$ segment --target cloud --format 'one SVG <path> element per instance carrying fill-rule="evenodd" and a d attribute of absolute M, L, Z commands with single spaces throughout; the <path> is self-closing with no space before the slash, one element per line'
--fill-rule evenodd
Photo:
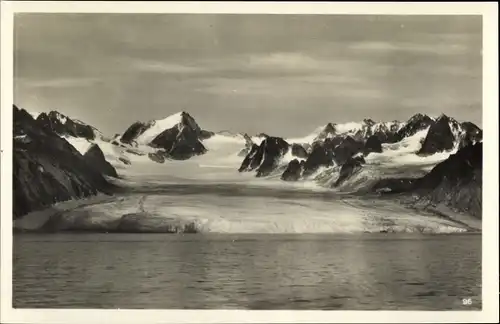
<path fill-rule="evenodd" d="M 36 79 L 32 80 L 23 78 L 19 78 L 15 81 L 19 84 L 29 88 L 65 88 L 84 87 L 91 86 L 101 81 L 99 78 L 65 78 L 43 79 L 45 80 Z"/>
<path fill-rule="evenodd" d="M 270 52 L 268 53 L 263 53 L 247 55 L 240 55 L 228 60 L 228 64 L 234 68 L 239 68 L 243 70 L 250 71 L 267 72 L 279 74 L 283 73 L 298 74 L 312 74 L 316 75 L 321 74 L 350 74 L 354 70 L 361 70 L 366 68 L 365 63 L 358 60 L 353 60 L 347 56 L 331 53 L 327 56 L 310 55 L 298 52 Z"/>
<path fill-rule="evenodd" d="M 301 70 L 308 69 L 312 69 L 316 70 L 322 67 L 322 62 L 309 56 L 305 55 L 301 53 L 287 52 L 278 52 L 276 53 L 265 54 L 255 55 L 250 55 L 247 61 L 249 67 L 265 68 L 286 69 L 297 69 Z"/>
<path fill-rule="evenodd" d="M 313 75 L 315 76 L 295 77 L 241 78 L 225 78 L 221 77 L 208 79 L 201 83 L 195 91 L 218 96 L 272 98 L 301 98 L 328 97 L 332 98 L 347 97 L 361 97 L 374 99 L 383 97 L 384 94 L 377 88 L 376 84 L 371 83 L 362 78 L 353 78 L 336 75 Z"/>
<path fill-rule="evenodd" d="M 327 59 L 295 52 L 268 52 L 270 53 L 225 55 L 217 58 L 202 58 L 187 62 L 181 58 L 167 62 L 156 60 L 143 60 L 132 58 L 121 58 L 119 62 L 126 74 L 133 75 L 138 72 L 156 73 L 159 77 L 171 75 L 177 79 L 180 75 L 186 80 L 191 79 L 209 82 L 216 78 L 239 79 L 259 79 L 288 78 L 301 77 L 301 82 L 318 83 L 323 83 L 331 81 L 353 82 L 353 80 L 359 82 L 376 72 L 373 68 L 368 71 L 366 63 L 358 60 L 353 60 L 343 57 L 331 57 Z"/>
<path fill-rule="evenodd" d="M 447 96 L 439 96 L 434 93 L 432 93 L 427 96 L 415 97 L 402 98 L 398 103 L 403 107 L 411 109 L 429 109 L 438 111 L 444 107 L 450 110 L 457 110 L 462 107 L 472 107 L 476 105 L 481 105 L 481 98 L 463 98 L 451 95 Z"/>
<path fill-rule="evenodd" d="M 172 62 L 152 61 L 137 60 L 132 63 L 132 68 L 137 71 L 158 73 L 169 74 L 179 74 L 198 73 L 207 71 L 203 68 L 198 66 L 190 66 Z"/>
<path fill-rule="evenodd" d="M 269 77 L 289 75 L 291 76 L 298 75 L 323 73 L 325 71 L 336 71 L 346 64 L 327 60 L 323 60 L 299 53 L 293 52 L 268 52 L 270 53 L 223 55 L 225 56 L 214 58 L 199 58 L 190 60 L 188 65 L 182 57 L 175 60 L 164 61 L 158 60 L 145 60 L 125 57 L 115 61 L 117 63 L 130 73 L 142 72 L 162 74 L 183 75 L 187 77 L 203 78 L 235 76 L 239 78 Z"/>
<path fill-rule="evenodd" d="M 467 54 L 470 49 L 466 46 L 461 44 L 440 42 L 421 44 L 423 43 L 393 42 L 372 41 L 370 42 L 365 41 L 361 42 L 354 42 L 346 46 L 351 50 L 357 51 L 378 52 L 384 54 L 391 52 L 405 52 L 415 54 L 444 55 L 460 55 Z M 475 49 L 479 52 L 480 49 Z"/>
<path fill-rule="evenodd" d="M 213 60 L 204 62 L 204 66 L 211 72 L 196 78 L 196 86 L 192 86 L 196 92 L 219 96 L 243 97 L 241 96 L 257 96 L 261 98 L 298 98 L 317 97 L 332 98 L 360 96 L 374 98 L 378 98 L 382 96 L 378 89 L 379 77 L 387 74 L 385 69 L 371 65 L 367 62 L 360 60 L 351 60 L 345 57 L 338 57 L 332 56 L 328 58 L 294 52 L 272 52 L 268 53 L 229 56 L 222 60 Z"/>

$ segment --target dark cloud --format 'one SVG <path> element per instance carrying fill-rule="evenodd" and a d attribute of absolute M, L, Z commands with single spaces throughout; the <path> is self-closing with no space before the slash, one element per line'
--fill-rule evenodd
<path fill-rule="evenodd" d="M 362 119 L 368 117 L 379 120 L 405 119 L 417 112 L 437 115 L 443 112 L 460 119 L 481 124 L 481 18 L 474 16 L 342 16 L 320 15 L 231 15 L 125 14 L 23 14 L 15 16 L 15 102 L 29 110 L 42 111 L 56 109 L 86 121 L 108 133 L 121 132 L 134 121 L 161 118 L 181 110 L 189 111 L 205 128 L 215 130 L 226 129 L 253 133 L 273 130 L 280 135 L 301 135 L 328 121 L 339 122 Z"/>

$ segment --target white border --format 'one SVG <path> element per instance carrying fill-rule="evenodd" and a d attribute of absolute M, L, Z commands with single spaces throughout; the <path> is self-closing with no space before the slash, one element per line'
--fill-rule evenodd
<path fill-rule="evenodd" d="M 1 134 L 1 218 L 1 300 L 0 323 L 89 323 L 102 321 L 121 324 L 150 322 L 161 323 L 238 323 L 299 322 L 303 323 L 346 322 L 396 323 L 413 322 L 498 322 L 498 294 L 499 290 L 498 251 L 498 97 L 498 4 L 494 2 L 417 3 L 413 2 L 343 3 L 337 2 L 321 3 L 275 2 L 120 2 L 57 2 L 53 1 L 21 2 L 1 1 Z M 24 310 L 12 309 L 12 190 L 5 190 L 12 187 L 12 113 L 13 91 L 13 16 L 14 12 L 103 12 L 126 13 L 177 13 L 306 14 L 442 14 L 483 15 L 483 129 L 484 133 L 483 222 L 483 261 L 482 265 L 483 279 L 483 311 L 414 312 L 406 311 L 279 311 L 183 310 Z"/>

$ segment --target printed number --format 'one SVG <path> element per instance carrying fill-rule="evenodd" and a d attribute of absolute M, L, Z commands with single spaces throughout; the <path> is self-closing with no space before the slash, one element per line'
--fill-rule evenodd
<path fill-rule="evenodd" d="M 466 298 L 462 299 L 462 304 L 465 305 L 471 305 L 472 303 L 472 299 L 470 298 Z"/>

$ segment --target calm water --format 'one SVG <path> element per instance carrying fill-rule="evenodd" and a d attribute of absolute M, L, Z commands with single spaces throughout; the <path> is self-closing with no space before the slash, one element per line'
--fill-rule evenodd
<path fill-rule="evenodd" d="M 442 235 L 376 234 L 350 235 L 239 235 L 191 234 L 187 235 L 137 234 L 16 234 L 14 238 L 14 307 L 43 308 L 172 308 L 306 309 L 354 310 L 369 309 L 399 309 L 412 310 L 481 309 L 481 235 Z M 462 298 L 472 298 L 472 306 L 462 306 Z"/>

